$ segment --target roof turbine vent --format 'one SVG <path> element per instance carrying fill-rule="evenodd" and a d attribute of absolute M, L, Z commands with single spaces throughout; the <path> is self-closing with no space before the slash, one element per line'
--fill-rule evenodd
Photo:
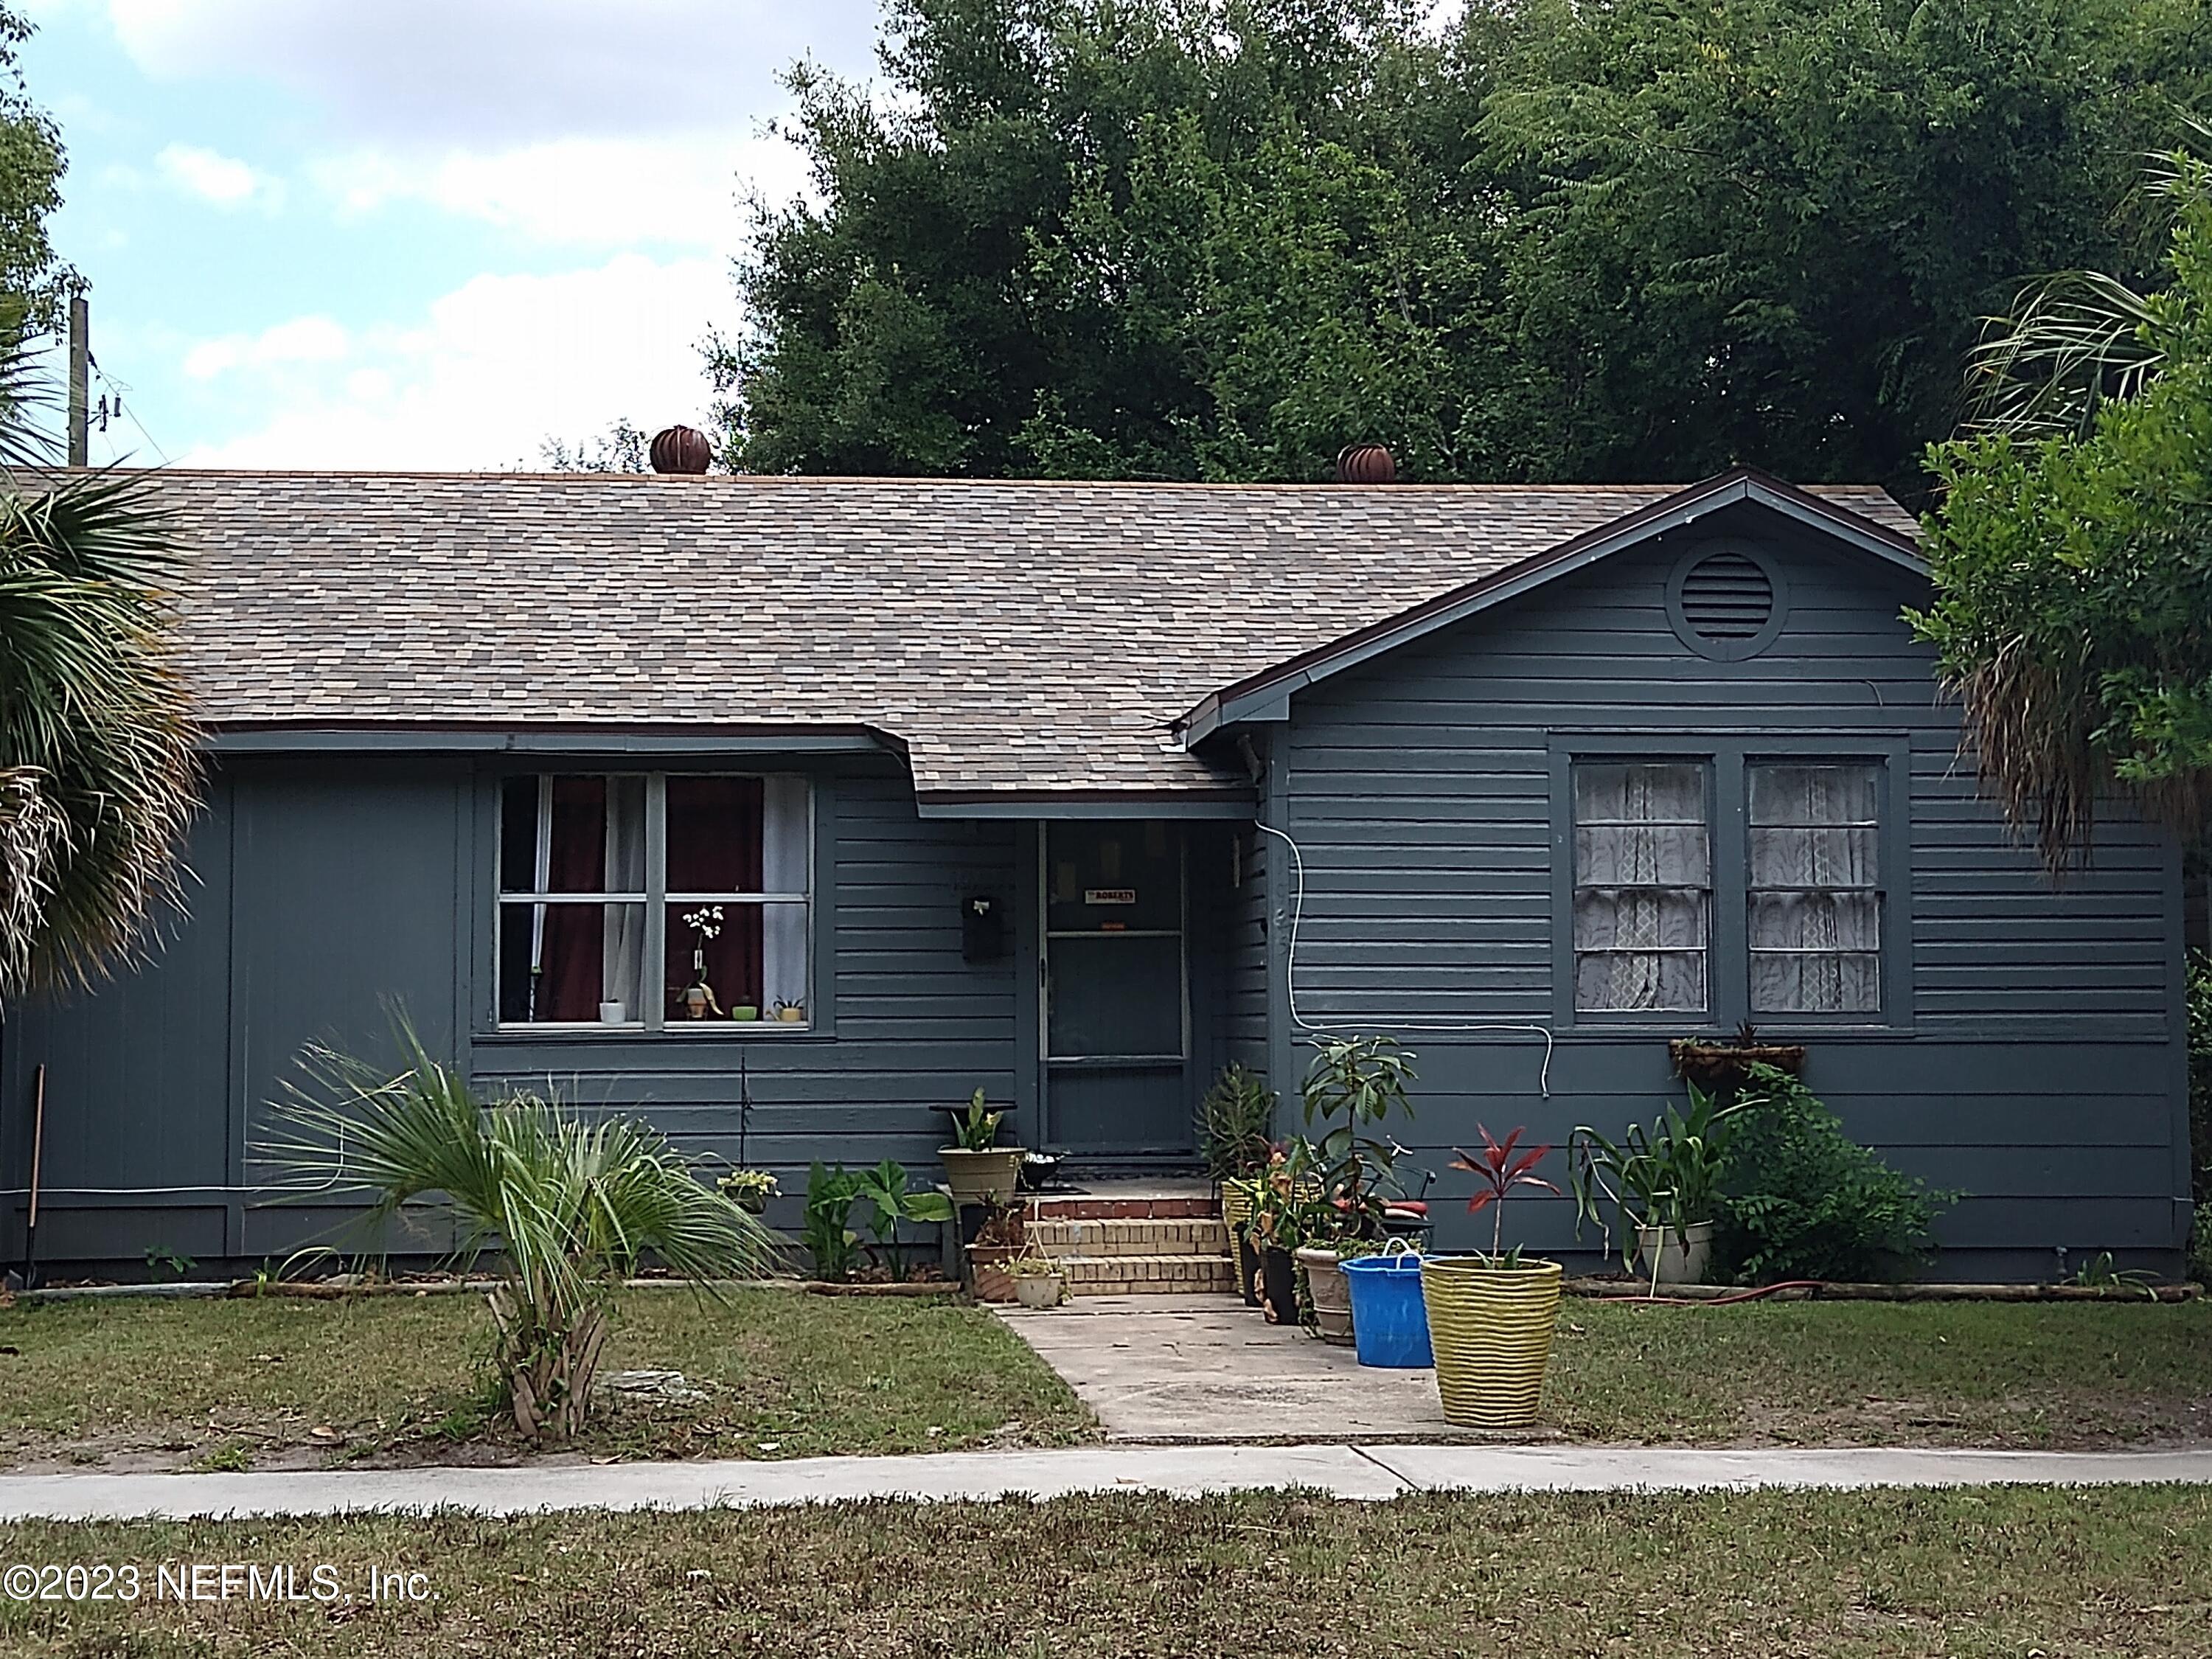
<path fill-rule="evenodd" d="M 1378 443 L 1359 442 L 1346 446 L 1338 454 L 1335 469 L 1337 479 L 1341 483 L 1366 484 L 1388 484 L 1395 482 L 1397 474 L 1395 459 L 1389 449 Z"/>
<path fill-rule="evenodd" d="M 649 447 L 649 461 L 656 474 L 705 475 L 712 461 L 712 444 L 704 434 L 686 425 L 678 424 L 665 428 L 653 437 Z"/>

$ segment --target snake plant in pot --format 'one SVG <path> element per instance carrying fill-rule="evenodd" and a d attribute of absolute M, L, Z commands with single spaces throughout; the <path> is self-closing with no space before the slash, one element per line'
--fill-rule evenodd
<path fill-rule="evenodd" d="M 1534 1420 L 1556 1324 L 1563 1270 L 1557 1261 L 1523 1259 L 1518 1246 L 1507 1252 L 1502 1243 L 1503 1205 L 1513 1190 L 1529 1186 L 1558 1194 L 1559 1188 L 1533 1172 L 1551 1147 L 1519 1148 L 1522 1128 L 1516 1128 L 1501 1142 L 1479 1125 L 1485 1149 L 1477 1156 L 1460 1151 L 1452 1168 L 1474 1174 L 1480 1183 L 1468 1206 L 1471 1213 L 1494 1207 L 1492 1250 L 1461 1256 L 1431 1256 L 1422 1262 L 1422 1290 L 1444 1416 L 1455 1425 L 1489 1429 L 1521 1429 Z"/>
<path fill-rule="evenodd" d="M 1567 1149 L 1578 1228 L 1587 1220 L 1599 1224 L 1608 1255 L 1613 1248 L 1612 1217 L 1620 1224 L 1623 1266 L 1646 1274 L 1653 1285 L 1702 1283 L 1708 1265 L 1735 1108 L 1717 1104 L 1717 1097 L 1690 1082 L 1688 1111 L 1668 1106 L 1650 1127 L 1632 1123 L 1617 1145 L 1589 1126 L 1577 1126 L 1570 1135 Z"/>

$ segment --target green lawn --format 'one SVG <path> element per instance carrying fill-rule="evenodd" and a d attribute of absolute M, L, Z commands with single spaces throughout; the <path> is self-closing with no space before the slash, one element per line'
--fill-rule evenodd
<path fill-rule="evenodd" d="M 225 1562 L 335 1565 L 343 1592 L 357 1595 L 368 1567 L 422 1572 L 433 1599 L 420 1603 L 14 1605 L 0 1600 L 0 1651 L 58 1655 L 497 1656 L 878 1655 L 921 1659 L 1088 1659 L 1091 1656 L 1477 1654 L 1523 1659 L 1692 1659 L 1692 1656 L 1874 1659 L 2201 1656 L 2212 1650 L 2212 1491 L 2134 1490 L 1415 1498 L 1375 1505 L 1269 1494 L 1194 1500 L 1120 1496 L 984 1505 L 896 1504 L 708 1514 L 0 1526 L 0 1561 L 112 1563 Z"/>
<path fill-rule="evenodd" d="M 357 1298 L 75 1303 L 0 1310 L 0 1458 L 17 1462 L 69 1457 L 220 1468 L 326 1460 L 459 1461 L 511 1453 L 488 1418 L 478 1364 L 489 1347 L 489 1320 L 479 1297 L 447 1295 Z M 1062 1443 L 1091 1434 L 1091 1418 L 1056 1376 L 986 1311 L 942 1298 L 827 1298 L 776 1290 L 736 1291 L 724 1306 L 657 1288 L 625 1296 L 601 1370 L 678 1370 L 707 1394 L 690 1405 L 602 1396 L 607 1408 L 582 1452 L 602 1455 L 771 1457 Z"/>
<path fill-rule="evenodd" d="M 2061 1448 L 2212 1439 L 2212 1306 L 2079 1303 L 2035 1304 L 1806 1303 L 1677 1309 L 1571 1300 L 1565 1307 L 1544 1412 L 1546 1426 L 1583 1441 L 1972 1444 Z M 462 1462 L 520 1455 L 487 1411 L 478 1370 L 489 1322 L 475 1296 L 105 1303 L 0 1309 L 0 1462 L 219 1468 L 337 1462 Z M 674 1289 L 627 1296 L 604 1369 L 677 1370 L 707 1391 L 686 1405 L 603 1395 L 606 1410 L 579 1454 L 623 1457 L 798 1455 L 1066 1443 L 1094 1434 L 1088 1413 L 1033 1353 L 986 1311 L 941 1300 L 820 1297 L 752 1289 L 720 1308 Z"/>
<path fill-rule="evenodd" d="M 1773 1303 L 1685 1308 L 1570 1299 L 1563 1307 L 1544 1415 L 1569 1435 L 1581 1439 L 1911 1443 L 2071 1448 L 2165 1440 L 2212 1439 L 2212 1304 L 1984 1304 Z"/>

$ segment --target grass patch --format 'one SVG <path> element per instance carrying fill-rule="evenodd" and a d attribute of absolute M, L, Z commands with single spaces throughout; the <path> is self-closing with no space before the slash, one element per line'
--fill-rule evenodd
<path fill-rule="evenodd" d="M 2013 1489 L 1982 1492 L 1413 1498 L 1373 1505 L 1279 1494 L 1194 1499 L 1115 1496 L 993 1504 L 889 1503 L 702 1514 L 179 1523 L 24 1524 L 0 1528 L 0 1561 L 219 1562 L 336 1565 L 344 1590 L 358 1596 L 368 1567 L 425 1573 L 434 1599 L 420 1603 L 0 1605 L 0 1649 L 68 1654 L 501 1655 L 900 1654 L 923 1659 L 1082 1659 L 1107 1655 L 1446 1653 L 1548 1659 L 1603 1654 L 1667 1659 L 1717 1654 L 1867 1659 L 2199 1655 L 2212 1650 L 2212 1493 L 2203 1489 Z"/>
<path fill-rule="evenodd" d="M 229 1468 L 246 1446 L 256 1466 L 307 1461 L 418 1461 L 510 1453 L 481 1375 L 491 1328 L 479 1297 L 451 1295 L 344 1300 L 106 1301 L 20 1306 L 1 1311 L 0 1454 L 19 1462 L 96 1448 L 118 1463 L 222 1458 Z M 1091 1433 L 1090 1416 L 1055 1375 L 986 1311 L 934 1298 L 825 1298 L 775 1290 L 738 1290 L 720 1305 L 674 1289 L 625 1295 L 601 1371 L 675 1370 L 705 1394 L 687 1402 L 607 1395 L 580 1452 L 628 1457 L 801 1455 L 1061 1443 Z"/>
<path fill-rule="evenodd" d="M 1952 1444 L 2063 1449 L 2212 1437 L 2212 1304 L 1765 1303 L 1717 1308 L 1671 1308 L 1571 1299 L 1564 1304 L 1544 1415 L 1576 1438 L 1607 1440 Z"/>

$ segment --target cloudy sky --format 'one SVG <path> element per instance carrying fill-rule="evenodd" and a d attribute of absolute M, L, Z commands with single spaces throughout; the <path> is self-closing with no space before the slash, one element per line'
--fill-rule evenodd
<path fill-rule="evenodd" d="M 21 54 L 30 94 L 58 118 L 71 157 L 55 242 L 91 284 L 94 356 L 132 417 L 94 437 L 94 460 L 116 453 L 204 465 L 471 468 L 534 462 L 546 436 L 579 441 L 626 416 L 647 429 L 703 415 L 708 396 L 696 347 L 710 329 L 737 321 L 727 265 L 745 229 L 738 197 L 748 187 L 784 199 L 805 186 L 797 154 L 763 129 L 789 106 L 778 74 L 800 55 L 849 76 L 873 68 L 874 0 L 46 0 L 22 5 L 39 29 Z"/>

